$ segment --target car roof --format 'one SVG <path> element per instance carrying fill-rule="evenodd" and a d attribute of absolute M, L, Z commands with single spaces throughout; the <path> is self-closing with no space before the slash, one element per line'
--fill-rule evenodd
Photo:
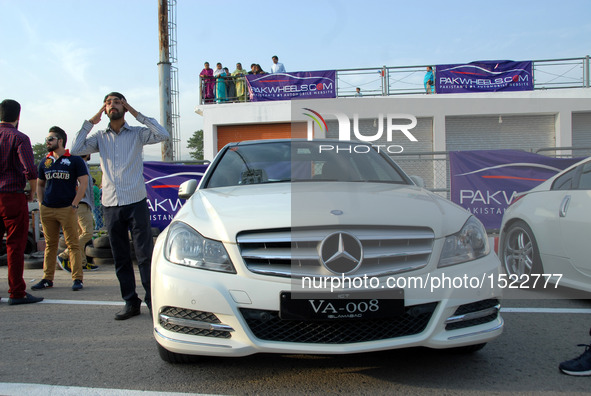
<path fill-rule="evenodd" d="M 542 191 L 546 191 L 553 184 L 555 180 L 564 174 L 586 162 L 591 161 L 591 157 L 587 157 L 573 164 L 561 171 L 557 173 L 538 185 L 527 191 L 528 192 Z"/>
<path fill-rule="evenodd" d="M 587 157 L 575 163 L 563 170 L 558 173 L 551 178 L 552 179 L 554 179 L 576 167 L 580 166 L 582 164 L 591 160 L 591 157 Z"/>

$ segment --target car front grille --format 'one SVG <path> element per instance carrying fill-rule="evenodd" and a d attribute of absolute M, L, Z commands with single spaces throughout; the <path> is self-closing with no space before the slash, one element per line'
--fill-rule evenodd
<path fill-rule="evenodd" d="M 173 307 L 164 307 L 159 314 L 159 320 L 160 324 L 164 329 L 178 333 L 192 335 L 222 338 L 231 338 L 231 330 L 218 330 L 224 328 L 217 316 L 213 313 Z"/>
<path fill-rule="evenodd" d="M 238 235 L 237 240 L 244 263 L 251 272 L 266 275 L 288 277 L 311 276 L 329 276 L 333 274 L 322 265 L 319 252 L 321 244 L 326 237 L 337 232 L 344 232 L 355 236 L 361 243 L 363 250 L 363 259 L 361 265 L 351 275 L 356 273 L 371 276 L 383 276 L 420 269 L 428 264 L 433 248 L 434 234 L 431 229 L 414 227 L 384 227 L 380 228 L 346 227 L 337 228 L 316 228 L 273 230 L 254 232 L 244 232 Z"/>
<path fill-rule="evenodd" d="M 385 319 L 357 320 L 313 321 L 282 320 L 277 311 L 271 311 L 242 308 L 240 310 L 250 329 L 257 338 L 264 340 L 284 342 L 330 344 L 344 344 L 389 339 L 418 334 L 424 330 L 437 306 L 436 302 L 407 307 L 404 314 L 398 317 Z"/>

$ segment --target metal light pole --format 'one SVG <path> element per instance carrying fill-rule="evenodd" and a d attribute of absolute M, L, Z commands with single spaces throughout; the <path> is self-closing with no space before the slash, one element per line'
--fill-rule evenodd
<path fill-rule="evenodd" d="M 171 94 L 171 65 L 169 53 L 169 34 L 168 11 L 168 0 L 159 0 L 158 9 L 159 35 L 159 61 L 158 65 L 159 73 L 160 122 L 167 130 L 171 138 L 161 144 L 162 161 L 173 161 L 173 138 L 172 117 Z"/>

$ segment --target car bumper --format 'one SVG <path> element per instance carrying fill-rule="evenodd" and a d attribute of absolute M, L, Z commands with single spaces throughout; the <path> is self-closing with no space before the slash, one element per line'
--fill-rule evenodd
<path fill-rule="evenodd" d="M 383 321 L 367 322 L 363 320 L 319 322 L 282 321 L 278 316 L 281 292 L 292 290 L 289 279 L 245 273 L 231 274 L 213 272 L 176 265 L 165 260 L 160 251 L 155 249 L 152 272 L 152 301 L 154 313 L 154 335 L 158 343 L 167 350 L 180 354 L 222 356 L 243 356 L 259 353 L 340 354 L 366 352 L 420 346 L 435 348 L 450 348 L 485 343 L 499 336 L 504 325 L 499 312 L 502 291 L 491 282 L 499 276 L 499 262 L 494 253 L 466 264 L 447 267 L 429 273 L 430 278 L 467 279 L 475 278 L 492 281 L 480 287 L 441 287 L 434 290 L 428 286 L 423 288 L 411 287 L 404 288 L 405 314 L 384 326 Z M 328 333 L 336 335 L 326 338 L 316 335 Z"/>

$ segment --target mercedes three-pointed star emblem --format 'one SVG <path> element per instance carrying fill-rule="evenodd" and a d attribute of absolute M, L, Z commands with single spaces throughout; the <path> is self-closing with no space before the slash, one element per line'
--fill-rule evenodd
<path fill-rule="evenodd" d="M 346 232 L 336 232 L 327 236 L 321 243 L 319 247 L 319 254 L 321 263 L 330 271 L 336 274 L 345 274 L 350 273 L 359 268 L 363 260 L 363 248 L 361 243 L 358 238 L 353 235 Z"/>

